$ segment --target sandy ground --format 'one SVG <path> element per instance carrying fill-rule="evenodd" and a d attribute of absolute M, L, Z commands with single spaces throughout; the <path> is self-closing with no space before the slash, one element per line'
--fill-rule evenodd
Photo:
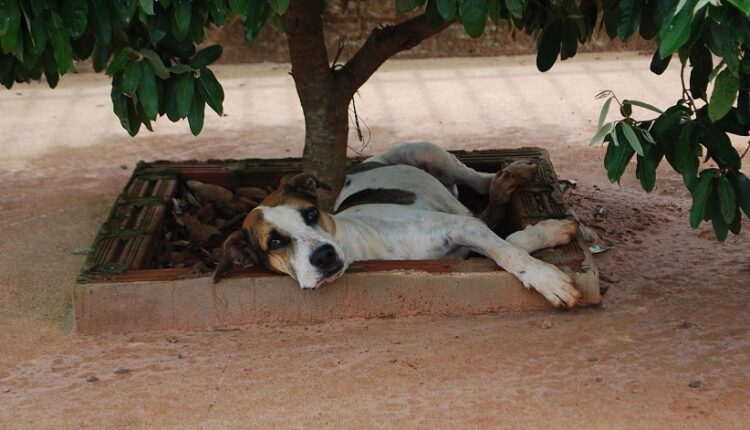
<path fill-rule="evenodd" d="M 541 75 L 529 57 L 391 62 L 356 97 L 358 113 L 367 125 L 367 154 L 404 140 L 432 140 L 448 148 L 476 149 L 533 145 L 548 148 L 560 177 L 578 180 L 578 187 L 567 193 L 570 205 L 615 248 L 596 258 L 610 283 L 602 307 L 568 312 L 505 313 L 461 318 L 424 318 L 335 322 L 309 326 L 250 326 L 237 331 L 75 337 L 64 332 L 74 280 L 85 258 L 71 251 L 89 245 L 136 162 L 141 159 L 193 159 L 300 155 L 303 138 L 301 113 L 286 65 L 223 66 L 217 72 L 227 91 L 226 118 L 208 115 L 205 131 L 198 139 L 190 136 L 186 124 L 159 123 L 156 132 L 129 139 L 111 112 L 107 77 L 87 74 L 66 77 L 54 92 L 39 84 L 0 91 L 0 184 L 0 428 L 270 428 L 351 427 L 602 428 L 746 428 L 750 419 L 750 273 L 748 232 L 719 245 L 706 225 L 690 231 L 687 220 L 690 201 L 677 176 L 662 168 L 657 189 L 649 195 L 638 188 L 631 168 L 621 186 L 608 184 L 602 165 L 603 148 L 586 146 L 601 105 L 592 98 L 602 88 L 666 107 L 680 96 L 675 67 L 659 78 L 648 72 L 649 57 L 633 54 L 581 55 Z M 607 209 L 601 219 L 592 215 L 598 205 Z"/>

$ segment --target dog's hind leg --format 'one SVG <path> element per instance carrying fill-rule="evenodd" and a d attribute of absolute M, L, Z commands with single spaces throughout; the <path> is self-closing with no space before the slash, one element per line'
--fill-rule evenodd
<path fill-rule="evenodd" d="M 390 165 L 401 164 L 414 166 L 429 173 L 451 190 L 457 185 L 466 185 L 481 194 L 488 194 L 496 174 L 479 172 L 463 164 L 452 154 L 435 144 L 428 142 L 412 142 L 398 145 L 380 154 L 370 158 L 365 162 L 377 162 Z"/>
<path fill-rule="evenodd" d="M 532 240 L 533 235 L 531 231 L 512 237 L 512 241 L 506 241 L 497 236 L 488 226 L 474 218 L 462 218 L 458 226 L 454 225 L 449 234 L 450 245 L 466 247 L 473 251 L 492 258 L 497 264 L 520 279 L 524 286 L 533 288 L 540 293 L 554 306 L 575 307 L 582 294 L 574 288 L 572 278 L 561 271 L 555 266 L 534 258 L 524 249 L 532 250 L 536 247 L 549 244 L 542 240 Z"/>
<path fill-rule="evenodd" d="M 507 207 L 513 193 L 520 187 L 529 184 L 535 180 L 538 169 L 537 165 L 523 160 L 518 160 L 496 173 L 491 184 L 488 195 L 489 199 L 486 208 L 478 217 L 483 221 L 491 228 L 494 229 L 498 227 L 505 217 L 507 213 Z"/>
<path fill-rule="evenodd" d="M 564 219 L 549 219 L 527 227 L 523 230 L 513 233 L 506 238 L 506 241 L 525 250 L 526 252 L 531 253 L 543 249 L 555 247 L 569 243 L 575 237 L 577 230 L 577 224 L 574 220 Z"/>

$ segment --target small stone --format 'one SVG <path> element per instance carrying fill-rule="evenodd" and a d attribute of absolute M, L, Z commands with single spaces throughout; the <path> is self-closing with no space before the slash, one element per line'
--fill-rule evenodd
<path fill-rule="evenodd" d="M 698 380 L 694 380 L 694 381 L 689 382 L 688 386 L 692 388 L 700 388 L 702 385 L 702 381 Z"/>
<path fill-rule="evenodd" d="M 165 340 L 170 343 L 177 343 L 178 341 L 177 337 L 176 336 L 168 335 L 169 336 L 165 336 Z"/>
<path fill-rule="evenodd" d="M 129 167 L 125 164 L 123 164 L 119 166 L 122 170 L 127 170 L 128 168 Z"/>
<path fill-rule="evenodd" d="M 553 324 L 552 324 L 551 320 L 547 319 L 545 319 L 542 324 L 541 327 L 543 329 L 547 329 L 551 328 Z"/>
<path fill-rule="evenodd" d="M 596 382 L 600 382 L 599 383 L 603 382 L 603 378 L 601 377 L 596 377 Z"/>
<path fill-rule="evenodd" d="M 591 357 L 586 360 L 589 362 L 597 362 L 599 359 L 596 357 Z"/>
<path fill-rule="evenodd" d="M 86 378 L 86 382 L 93 383 L 98 381 L 98 378 L 95 376 L 90 376 Z"/>
<path fill-rule="evenodd" d="M 693 323 L 688 320 L 684 320 L 680 325 L 679 327 L 685 329 L 689 329 L 693 327 L 694 325 Z"/>
<path fill-rule="evenodd" d="M 115 372 L 113 373 L 121 375 L 129 373 L 130 371 L 129 369 L 121 367 L 119 367 L 113 371 Z"/>
<path fill-rule="evenodd" d="M 3 392 L 1 393 L 9 393 L 11 391 L 10 388 L 2 388 L 2 390 L 0 390 L 1 391 Z"/>
<path fill-rule="evenodd" d="M 177 358 L 179 359 L 183 359 L 184 357 L 184 355 L 180 353 L 178 353 Z"/>

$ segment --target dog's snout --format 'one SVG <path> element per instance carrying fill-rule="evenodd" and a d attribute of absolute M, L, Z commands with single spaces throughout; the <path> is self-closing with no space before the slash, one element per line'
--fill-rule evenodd
<path fill-rule="evenodd" d="M 337 262 L 337 255 L 335 250 L 333 246 L 329 244 L 324 244 L 313 251 L 310 257 L 310 263 L 315 267 L 324 271 L 326 271 L 336 266 Z"/>

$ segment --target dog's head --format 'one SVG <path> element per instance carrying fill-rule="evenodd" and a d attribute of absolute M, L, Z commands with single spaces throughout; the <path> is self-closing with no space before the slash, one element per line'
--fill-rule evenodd
<path fill-rule="evenodd" d="M 246 216 L 241 229 L 228 237 L 222 246 L 220 259 L 214 274 L 214 283 L 228 275 L 234 266 L 244 260 L 276 272 L 288 274 L 298 282 L 302 288 L 314 288 L 341 275 L 346 269 L 346 261 L 340 248 L 333 240 L 335 232 L 335 224 L 330 214 L 320 211 L 317 204 L 317 188 L 331 189 L 312 176 L 305 174 L 301 174 L 282 179 L 280 187 L 268 196 Z"/>

